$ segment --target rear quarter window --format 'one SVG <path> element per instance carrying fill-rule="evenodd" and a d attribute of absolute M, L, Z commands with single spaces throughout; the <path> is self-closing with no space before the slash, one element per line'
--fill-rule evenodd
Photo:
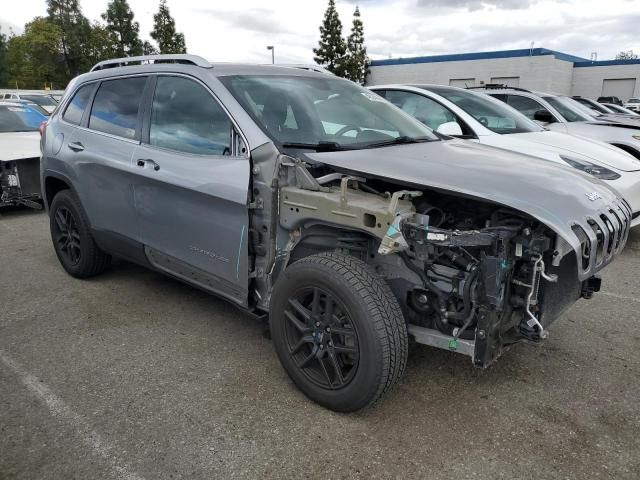
<path fill-rule="evenodd" d="M 77 125 L 81 123 L 83 113 L 89 100 L 94 87 L 94 83 L 89 85 L 85 85 L 79 88 L 74 95 L 71 101 L 66 108 L 63 115 L 63 119 L 68 122 Z"/>

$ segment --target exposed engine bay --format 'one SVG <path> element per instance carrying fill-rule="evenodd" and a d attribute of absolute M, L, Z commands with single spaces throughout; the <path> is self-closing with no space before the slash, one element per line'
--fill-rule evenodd
<path fill-rule="evenodd" d="M 289 243 L 277 252 L 282 267 L 290 260 L 322 250 L 337 249 L 364 259 L 387 281 L 400 303 L 411 334 L 417 342 L 465 354 L 471 357 L 476 366 L 487 367 L 510 345 L 520 342 L 541 342 L 547 335 L 547 326 L 580 297 L 589 298 L 600 288 L 600 279 L 594 276 L 582 281 L 578 279 L 575 252 L 562 247 L 563 242 L 555 232 L 527 214 L 494 203 L 433 190 L 415 190 L 380 180 L 347 175 L 292 159 L 280 163 L 279 214 L 280 226 L 289 231 Z"/>

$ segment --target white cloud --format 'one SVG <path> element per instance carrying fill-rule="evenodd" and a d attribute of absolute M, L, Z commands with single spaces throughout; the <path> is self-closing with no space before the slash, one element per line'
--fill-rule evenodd
<path fill-rule="evenodd" d="M 480 0 L 337 0 L 337 6 L 346 36 L 351 26 L 351 15 L 356 4 L 360 6 L 369 53 L 374 58 L 454 53 L 515 48 L 528 48 L 532 40 L 536 45 L 586 57 L 596 50 L 600 59 L 612 58 L 618 51 L 632 49 L 640 53 L 640 13 L 637 0 Z M 185 34 L 189 51 L 215 61 L 270 62 L 270 52 L 266 50 L 266 45 L 275 45 L 276 61 L 283 63 L 313 62 L 312 48 L 316 46 L 319 35 L 318 29 L 327 5 L 327 0 L 271 0 L 236 0 L 222 3 L 209 0 L 168 0 L 169 7 L 176 20 L 177 28 Z M 46 14 L 46 2 L 42 0 L 20 0 L 21 9 L 3 9 L 0 13 L 1 30 L 6 33 L 8 25 L 21 26 L 35 16 Z M 142 37 L 148 39 L 157 2 L 152 0 L 129 0 L 141 28 Z M 92 20 L 97 20 L 106 8 L 107 0 L 80 0 L 83 11 Z"/>

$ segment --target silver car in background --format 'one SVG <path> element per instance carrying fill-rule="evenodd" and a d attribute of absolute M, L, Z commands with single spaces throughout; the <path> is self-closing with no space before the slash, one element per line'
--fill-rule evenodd
<path fill-rule="evenodd" d="M 487 88 L 480 87 L 473 90 L 488 94 L 506 103 L 550 130 L 577 135 L 605 142 L 617 147 L 640 159 L 640 126 L 622 126 L 616 123 L 599 121 L 590 115 L 583 107 L 570 97 L 549 93 L 530 91 L 518 88 Z"/>

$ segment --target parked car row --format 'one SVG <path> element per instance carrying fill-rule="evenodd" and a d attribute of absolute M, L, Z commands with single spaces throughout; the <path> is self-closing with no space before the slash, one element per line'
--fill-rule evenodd
<path fill-rule="evenodd" d="M 268 321 L 276 353 L 293 382 L 311 399 L 336 411 L 354 411 L 373 404 L 397 383 L 407 362 L 409 340 L 469 356 L 474 365 L 486 368 L 515 343 L 542 343 L 552 322 L 579 298 L 591 298 L 600 288 L 599 274 L 624 248 L 630 229 L 640 221 L 640 162 L 633 154 L 639 141 L 633 128 L 590 116 L 580 104 L 569 98 L 514 89 L 467 90 L 433 85 L 386 85 L 368 89 L 309 67 L 213 64 L 193 55 L 160 55 L 105 61 L 72 81 L 49 119 L 28 103 L 0 103 L 0 123 L 9 135 L 0 141 L 16 147 L 0 173 L 5 204 L 33 202 L 30 169 L 39 168 L 42 199 L 48 211 L 53 246 L 63 269 L 81 279 L 103 273 L 113 255 L 135 262 L 222 297 Z"/>
<path fill-rule="evenodd" d="M 431 128 L 441 133 L 524 154 L 532 158 L 523 159 L 534 169 L 536 159 L 544 159 L 571 166 L 608 183 L 622 194 L 631 205 L 633 213 L 633 226 L 640 224 L 640 160 L 617 147 L 579 135 L 569 135 L 544 128 L 533 120 L 548 120 L 544 124 L 548 125 L 553 114 L 544 108 L 547 104 L 551 110 L 553 102 L 567 101 L 566 97 L 537 96 L 531 92 L 514 89 L 509 91 L 494 89 L 487 90 L 489 95 L 478 93 L 478 89 L 473 90 L 437 85 L 383 85 L 370 88 Z M 576 122 L 566 121 L 566 130 L 571 129 L 577 133 L 583 133 L 579 129 L 591 128 Z M 598 131 L 603 126 L 598 124 L 596 138 L 617 138 L 614 134 Z M 578 119 L 565 112 L 564 118 Z M 638 140 L 638 153 L 640 158 L 640 136 Z"/>

